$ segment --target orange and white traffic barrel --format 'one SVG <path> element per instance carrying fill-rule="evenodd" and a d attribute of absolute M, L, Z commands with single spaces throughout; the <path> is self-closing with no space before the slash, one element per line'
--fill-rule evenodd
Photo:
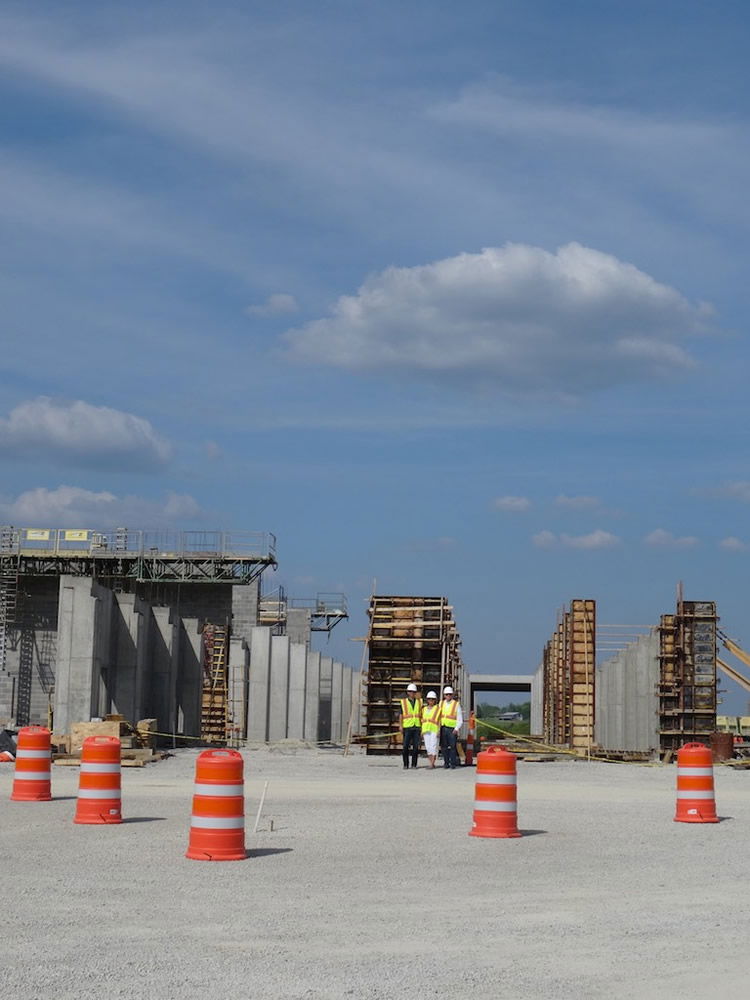
<path fill-rule="evenodd" d="M 49 729 L 39 726 L 30 726 L 19 729 L 18 734 L 14 778 L 12 792 L 10 798 L 15 801 L 51 801 L 51 734 Z"/>
<path fill-rule="evenodd" d="M 472 711 L 469 716 L 468 733 L 466 744 L 465 761 L 465 766 L 472 766 L 474 762 L 475 728 L 475 715 Z"/>
<path fill-rule="evenodd" d="M 712 752 L 709 747 L 701 743 L 687 743 L 679 750 L 677 756 L 677 796 L 675 822 L 714 823 L 719 821 L 716 811 L 714 787 Z"/>
<path fill-rule="evenodd" d="M 192 860 L 221 861 L 242 860 L 246 859 L 244 820 L 244 763 L 241 754 L 234 749 L 203 750 L 197 757 L 188 850 L 185 856 Z"/>
<path fill-rule="evenodd" d="M 76 814 L 74 820 L 75 824 L 117 824 L 122 822 L 121 807 L 121 742 L 118 737 L 104 736 L 92 736 L 83 740 Z"/>
<path fill-rule="evenodd" d="M 516 760 L 515 755 L 497 747 L 491 747 L 477 755 L 473 825 L 470 836 L 492 838 L 513 838 L 521 836 L 517 823 L 517 793 Z"/>

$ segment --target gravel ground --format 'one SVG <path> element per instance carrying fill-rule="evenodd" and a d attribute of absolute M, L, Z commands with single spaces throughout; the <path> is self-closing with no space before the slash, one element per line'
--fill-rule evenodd
<path fill-rule="evenodd" d="M 526 835 L 516 840 L 470 839 L 474 769 L 404 771 L 396 759 L 285 747 L 246 751 L 247 861 L 207 863 L 185 860 L 195 751 L 182 751 L 158 764 L 123 770 L 123 824 L 117 827 L 73 826 L 78 769 L 54 767 L 52 803 L 10 803 L 13 765 L 0 765 L 0 838 L 3 914 L 0 948 L 2 995 L 11 1000 L 86 1000 L 91 997 L 167 1000 L 266 998 L 308 1000 L 490 997 L 537 1000 L 747 995 L 750 960 L 746 889 L 749 883 L 750 773 L 716 768 L 718 825 L 674 824 L 674 768 L 579 762 L 519 763 L 519 825 Z M 258 834 L 251 834 L 264 780 L 270 783 Z"/>

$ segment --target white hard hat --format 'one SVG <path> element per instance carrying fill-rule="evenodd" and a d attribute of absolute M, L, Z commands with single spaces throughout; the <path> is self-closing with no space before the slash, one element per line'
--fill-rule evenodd
<path fill-rule="evenodd" d="M 426 696 L 427 699 L 432 699 L 430 698 L 437 700 L 437 696 L 435 691 L 429 691 Z"/>
<path fill-rule="evenodd" d="M 443 691 L 444 694 L 451 694 L 451 696 L 454 692 L 452 687 L 450 686 L 446 686 Z"/>
<path fill-rule="evenodd" d="M 407 691 L 411 691 L 415 692 L 417 691 L 417 687 L 414 683 L 410 683 L 407 688 Z"/>

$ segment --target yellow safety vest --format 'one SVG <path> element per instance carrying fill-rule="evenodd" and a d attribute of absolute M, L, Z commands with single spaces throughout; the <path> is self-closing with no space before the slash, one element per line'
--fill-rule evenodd
<path fill-rule="evenodd" d="M 408 728 L 419 727 L 421 724 L 422 706 L 422 702 L 420 698 L 412 700 L 407 698 L 401 699 L 401 708 L 403 719 L 402 724 L 404 729 Z"/>
<path fill-rule="evenodd" d="M 428 732 L 437 733 L 439 730 L 440 704 L 436 704 L 432 706 L 425 705 L 422 710 L 422 728 L 423 732 Z"/>
<path fill-rule="evenodd" d="M 449 702 L 442 701 L 440 705 L 440 717 L 441 725 L 450 728 L 456 728 L 457 722 L 458 701 L 454 698 Z"/>

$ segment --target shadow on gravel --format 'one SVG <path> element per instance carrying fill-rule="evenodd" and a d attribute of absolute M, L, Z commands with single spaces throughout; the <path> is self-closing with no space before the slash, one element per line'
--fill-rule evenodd
<path fill-rule="evenodd" d="M 60 796 L 54 795 L 51 801 L 55 802 L 72 801 L 77 800 L 77 796 Z"/>
<path fill-rule="evenodd" d="M 519 831 L 523 837 L 527 837 L 537 835 L 546 834 L 550 831 L 545 830 L 531 829 L 522 829 Z"/>
<path fill-rule="evenodd" d="M 260 848 L 250 849 L 246 851 L 246 858 L 254 858 L 290 852 L 294 849 L 286 847 L 288 848 Z"/>
<path fill-rule="evenodd" d="M 163 821 L 167 818 L 163 817 L 124 817 L 122 823 L 137 823 L 159 821 Z"/>
<path fill-rule="evenodd" d="M 721 823 L 727 821 L 731 821 L 735 818 L 734 817 L 728 816 L 719 816 L 718 818 L 718 822 Z"/>

